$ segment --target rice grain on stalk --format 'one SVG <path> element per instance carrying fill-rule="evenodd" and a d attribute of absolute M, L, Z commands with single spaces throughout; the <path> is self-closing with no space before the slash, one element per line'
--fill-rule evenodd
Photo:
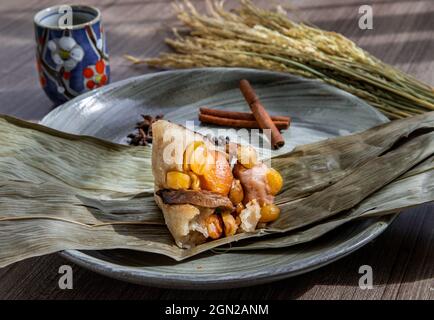
<path fill-rule="evenodd" d="M 233 12 L 226 11 L 221 1 L 207 1 L 209 15 L 200 14 L 190 2 L 186 0 L 183 4 L 174 4 L 178 19 L 189 29 L 188 36 L 182 36 L 175 30 L 175 39 L 166 39 L 167 44 L 173 49 L 175 53 L 163 53 L 157 58 L 140 59 L 130 56 L 125 57 L 136 64 L 145 63 L 150 66 L 169 68 L 218 67 L 241 67 L 263 69 L 288 73 L 308 78 L 318 79 L 355 95 L 365 100 L 391 119 L 403 118 L 434 110 L 434 91 L 430 86 L 381 61 L 359 47 L 355 43 L 338 33 L 327 31 L 290 20 L 281 9 L 274 12 L 256 7 L 250 0 L 240 0 L 240 7 Z"/>

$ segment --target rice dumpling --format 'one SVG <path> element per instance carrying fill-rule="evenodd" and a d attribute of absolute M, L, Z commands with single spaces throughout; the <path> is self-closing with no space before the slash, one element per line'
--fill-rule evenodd
<path fill-rule="evenodd" d="M 167 121 L 161 120 L 153 124 L 153 139 L 152 165 L 155 184 L 155 199 L 157 204 L 163 212 L 166 223 L 178 246 L 185 248 L 193 247 L 210 239 L 218 239 L 224 236 L 232 236 L 237 233 L 252 232 L 256 230 L 258 225 L 274 221 L 279 217 L 280 209 L 274 203 L 274 197 L 282 188 L 283 181 L 280 173 L 258 160 L 255 149 L 251 146 L 240 145 L 230 142 L 222 146 L 217 146 L 207 137 Z"/>

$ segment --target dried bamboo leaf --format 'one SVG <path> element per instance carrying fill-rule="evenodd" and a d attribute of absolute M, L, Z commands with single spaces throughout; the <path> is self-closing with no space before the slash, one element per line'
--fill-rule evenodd
<path fill-rule="evenodd" d="M 303 243 L 314 240 L 336 228 L 350 221 L 360 218 L 366 218 L 396 213 L 401 210 L 419 205 L 425 203 L 434 201 L 434 156 L 430 158 L 411 170 L 401 177 L 373 194 L 364 200 L 354 208 L 325 221 L 303 229 L 272 238 L 265 237 L 258 240 L 247 240 L 241 243 L 232 244 L 230 247 L 216 248 L 216 250 L 228 251 L 251 250 L 281 248 Z"/>
<path fill-rule="evenodd" d="M 145 193 L 131 199 L 125 200 L 102 200 L 89 198 L 78 196 L 77 197 L 81 201 L 83 205 L 89 208 L 93 208 L 103 213 L 106 218 L 110 217 L 115 221 L 135 221 L 143 223 L 145 221 L 155 224 L 165 224 L 164 219 L 159 208 L 156 204 L 154 198 L 153 193 Z"/>
<path fill-rule="evenodd" d="M 401 210 L 409 208 L 419 204 L 434 201 L 434 157 L 432 157 L 420 165 L 407 173 L 400 179 L 391 183 L 369 197 L 368 201 L 363 202 L 355 209 L 362 212 L 361 217 L 369 217 L 391 213 L 395 213 L 397 208 Z"/>
<path fill-rule="evenodd" d="M 90 250 L 97 250 L 121 248 L 158 253 L 174 257 L 178 257 L 182 255 L 181 249 L 176 246 L 165 226 L 133 225 L 109 225 L 98 227 L 94 227 L 63 221 L 48 219 L 30 219 L 32 220 L 9 221 L 0 221 L 0 268 L 24 259 L 69 249 Z"/>
<path fill-rule="evenodd" d="M 52 253 L 61 250 L 73 249 L 86 250 L 98 250 L 120 248 L 159 253 L 174 257 L 177 261 L 186 258 L 184 250 L 174 246 L 172 238 L 165 227 L 157 228 L 142 225 L 108 226 L 95 228 L 75 225 L 61 221 L 44 220 L 36 222 L 27 220 L 12 223 L 0 221 L 0 267 L 16 262 L 29 257 Z M 360 216 L 372 213 L 393 212 L 402 206 L 409 207 L 434 200 L 434 171 L 425 171 L 415 175 L 411 173 L 416 170 L 410 171 L 408 177 L 397 181 L 389 185 L 361 203 L 359 207 L 347 214 L 338 217 L 330 221 L 310 227 L 305 230 L 292 232 L 276 239 L 263 238 L 240 243 L 241 247 L 220 248 L 225 251 L 280 248 L 313 240 L 343 224 Z M 420 186 L 422 180 L 426 183 L 423 194 L 416 189 L 407 189 L 407 186 Z M 25 243 L 38 244 L 26 247 Z M 11 252 L 10 246 L 19 250 Z M 365 211 L 368 207 L 376 209 Z M 54 241 L 46 241 L 47 237 Z M 195 255 L 192 251 L 189 256 Z M 413 190 L 409 194 L 408 190 Z M 387 198 L 387 203 L 383 200 Z"/>
<path fill-rule="evenodd" d="M 28 181 L 38 183 L 49 181 L 54 183 L 63 184 L 75 189 L 76 193 L 84 196 L 106 198 L 128 198 L 142 192 L 153 190 L 153 180 L 151 171 L 150 148 L 142 147 L 130 147 L 116 144 L 91 137 L 79 136 L 65 133 L 36 124 L 27 122 L 8 116 L 0 116 L 0 135 L 2 143 L 0 150 L 0 175 L 2 179 Z"/>
<path fill-rule="evenodd" d="M 89 225 L 98 225 L 117 222 L 117 223 L 134 222 L 164 225 L 164 220 L 160 212 L 153 199 L 153 196 L 143 197 L 125 200 L 102 200 L 87 198 L 75 195 L 75 190 L 64 185 L 48 183 L 34 183 L 26 181 L 0 181 L 0 220 L 23 217 L 28 218 L 53 218 L 63 219 Z"/>
<path fill-rule="evenodd" d="M 277 221 L 267 228 L 267 230 L 279 232 L 285 232 L 310 224 L 351 208 L 360 203 L 363 199 L 384 186 L 429 157 L 434 153 L 434 133 L 429 133 L 415 138 L 395 149 L 383 155 L 373 159 L 358 167 L 354 171 L 326 189 L 315 193 L 299 201 L 288 202 L 281 205 L 282 216 Z"/>
<path fill-rule="evenodd" d="M 29 180 L 25 181 L 8 181 L 0 184 L 3 204 L 0 210 L 0 266 L 29 257 L 67 249 L 97 250 L 113 248 L 127 248 L 135 250 L 164 254 L 176 260 L 181 260 L 222 245 L 243 239 L 287 232 L 318 221 L 322 225 L 331 222 L 325 218 L 339 218 L 347 210 L 363 203 L 374 192 L 401 176 L 426 189 L 427 201 L 432 201 L 431 184 L 423 179 L 432 174 L 432 162 L 424 161 L 434 154 L 433 112 L 429 114 L 387 124 L 353 136 L 350 140 L 332 139 L 323 142 L 322 151 L 326 160 L 331 154 L 338 163 L 330 171 L 349 170 L 330 186 L 318 188 L 316 192 L 297 200 L 281 201 L 282 217 L 267 230 L 258 230 L 253 233 L 244 233 L 210 242 L 188 250 L 177 248 L 165 226 L 144 223 L 135 219 L 141 214 L 143 220 L 156 218 L 151 202 L 151 190 L 147 188 L 150 178 L 139 174 L 140 170 L 149 171 L 149 157 L 143 149 L 120 146 L 92 138 L 73 136 L 7 117 L 0 118 L 0 136 L 3 140 L 11 131 L 21 136 L 19 145 L 10 143 L 0 146 L 0 173 L 8 180 Z M 79 181 L 70 173 L 75 173 L 83 179 L 83 172 L 91 171 L 92 166 L 96 166 L 96 179 L 106 187 L 98 190 L 96 181 Z M 318 144 L 301 147 L 292 153 L 291 158 L 316 155 Z M 350 165 L 362 155 L 361 146 L 375 149 L 354 167 Z M 18 170 L 10 165 L 10 159 L 17 155 L 24 163 Z M 385 208 L 389 211 L 398 209 L 402 202 L 390 201 Z M 44 152 L 53 168 L 44 168 L 38 163 L 44 160 Z M 317 170 L 319 179 L 327 179 L 329 172 L 325 170 Z M 418 203 L 421 199 L 409 198 L 406 206 Z M 406 142 L 397 144 L 401 137 L 411 136 Z M 47 185 L 47 189 L 37 187 L 41 180 Z M 138 178 L 132 187 L 126 183 Z M 80 158 L 84 151 L 91 158 Z M 303 173 L 309 182 L 309 170 Z M 19 210 L 20 203 L 24 203 L 26 209 Z M 316 168 L 308 160 L 306 166 Z M 411 171 L 403 175 L 419 163 L 423 163 Z M 288 173 L 284 170 L 284 177 L 287 182 Z M 151 210 L 149 215 L 140 209 Z M 95 208 L 96 215 L 88 208 Z M 61 172 L 66 167 L 69 173 Z M 108 174 L 104 178 L 97 175 Z M 65 147 L 68 151 L 65 158 Z M 87 216 L 91 212 L 94 216 Z"/>
<path fill-rule="evenodd" d="M 427 128 L 434 128 L 434 113 L 427 114 L 410 118 L 404 121 L 399 120 L 373 128 L 357 134 L 334 138 L 332 143 L 327 140 L 297 147 L 291 152 L 272 159 L 272 166 L 282 173 L 286 182 L 282 192 L 276 199 L 276 203 L 283 203 L 306 196 L 330 186 L 350 173 L 355 168 L 380 155 L 388 150 L 398 141 L 408 136 L 413 132 Z"/>

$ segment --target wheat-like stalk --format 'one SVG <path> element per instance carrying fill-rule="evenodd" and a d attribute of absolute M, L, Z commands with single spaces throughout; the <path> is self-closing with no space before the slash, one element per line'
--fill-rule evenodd
<path fill-rule="evenodd" d="M 158 58 L 140 59 L 130 56 L 125 57 L 136 64 L 145 63 L 151 66 L 175 68 L 208 67 L 245 67 L 286 72 L 308 78 L 318 79 L 358 96 L 377 108 L 391 119 L 402 118 L 434 110 L 434 91 L 430 86 L 381 61 L 362 49 L 341 34 L 327 31 L 292 21 L 280 10 L 273 12 L 256 7 L 248 0 L 240 0 L 241 6 L 237 11 L 229 12 L 224 9 L 223 2 L 208 1 L 209 15 L 200 14 L 190 2 L 186 0 L 183 4 L 173 4 L 179 19 L 190 31 L 188 36 L 181 36 L 174 30 L 175 39 L 166 39 L 167 44 L 174 49 L 175 53 L 163 53 Z"/>

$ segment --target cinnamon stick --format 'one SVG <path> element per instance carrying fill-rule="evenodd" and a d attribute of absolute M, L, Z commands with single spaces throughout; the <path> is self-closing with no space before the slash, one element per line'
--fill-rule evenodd
<path fill-rule="evenodd" d="M 256 123 L 256 119 L 252 113 L 248 112 L 240 112 L 225 110 L 213 109 L 202 107 L 199 109 L 200 113 L 213 116 L 240 120 L 248 120 L 255 121 Z M 279 122 L 284 122 L 288 123 L 288 127 L 291 120 L 290 117 L 284 116 L 270 116 L 274 123 Z"/>
<path fill-rule="evenodd" d="M 199 113 L 199 120 L 204 123 L 214 124 L 216 125 L 237 128 L 257 129 L 261 129 L 261 128 L 256 120 L 249 120 L 229 118 L 217 116 L 201 113 Z M 275 121 L 274 123 L 278 129 L 283 130 L 288 128 L 289 124 L 288 122 L 280 121 Z"/>
<path fill-rule="evenodd" d="M 271 129 L 271 144 L 274 149 L 278 149 L 284 145 L 284 140 L 278 129 L 272 120 L 270 116 L 264 107 L 260 102 L 258 98 L 250 84 L 247 80 L 244 79 L 240 81 L 240 89 L 245 99 L 249 105 L 255 118 L 259 125 L 261 129 Z"/>

